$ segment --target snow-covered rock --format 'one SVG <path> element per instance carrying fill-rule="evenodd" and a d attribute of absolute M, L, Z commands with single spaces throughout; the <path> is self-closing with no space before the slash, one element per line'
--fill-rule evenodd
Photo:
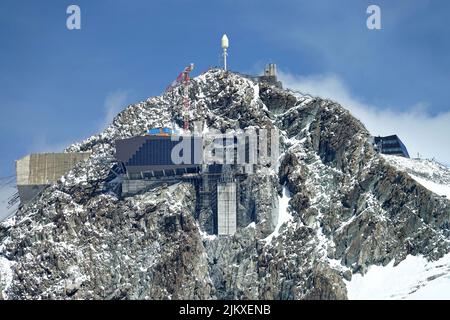
<path fill-rule="evenodd" d="M 190 95 L 192 108 L 190 119 L 204 123 L 204 130 L 233 130 L 254 127 L 280 130 L 281 157 L 277 170 L 257 170 L 241 183 L 237 215 L 238 231 L 231 237 L 209 236 L 211 212 L 198 212 L 195 189 L 187 184 L 164 186 L 130 198 L 120 198 L 107 187 L 114 160 L 114 140 L 142 134 L 148 127 L 182 125 L 182 88 L 175 88 L 161 95 L 126 107 L 104 132 L 69 147 L 67 151 L 92 151 L 91 158 L 80 164 L 25 208 L 20 208 L 15 218 L 0 225 L 0 256 L 4 270 L 0 276 L 0 288 L 5 298 L 80 299 L 93 298 L 110 299 L 343 299 L 355 297 L 351 284 L 362 275 L 369 276 L 374 268 L 387 268 L 415 256 L 430 264 L 445 257 L 450 252 L 450 201 L 430 191 L 414 179 L 402 168 L 398 169 L 374 151 L 366 127 L 336 102 L 311 97 L 250 80 L 234 73 L 213 69 L 192 80 Z"/>
<path fill-rule="evenodd" d="M 382 156 L 391 164 L 400 170 L 407 172 L 412 178 L 429 190 L 436 194 L 450 199 L 450 168 L 434 160 L 426 159 L 413 159 L 384 155 Z"/>
<path fill-rule="evenodd" d="M 429 261 L 422 256 L 415 256 L 409 255 L 395 267 L 393 261 L 384 267 L 380 266 L 371 266 L 366 275 L 354 275 L 351 281 L 347 282 L 348 296 L 351 299 L 412 299 L 419 300 L 423 299 L 442 300 L 450 300 L 450 254 L 448 254 L 436 261 Z"/>

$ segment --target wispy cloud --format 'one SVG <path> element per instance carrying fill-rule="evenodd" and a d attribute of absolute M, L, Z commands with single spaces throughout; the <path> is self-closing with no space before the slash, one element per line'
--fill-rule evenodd
<path fill-rule="evenodd" d="M 84 138 L 75 134 L 71 140 L 65 139 L 66 140 L 60 139 L 57 134 L 51 136 L 45 133 L 38 132 L 32 136 L 30 145 L 26 149 L 26 153 L 47 152 L 61 152 L 69 146 L 77 141 L 78 141 Z M 106 96 L 103 107 L 104 111 L 104 117 L 99 120 L 98 131 L 103 131 L 112 121 L 117 114 L 126 107 L 128 98 L 130 98 L 128 92 L 119 90 L 111 93 Z"/>
<path fill-rule="evenodd" d="M 374 135 L 381 135 L 398 134 L 407 146 L 411 155 L 416 156 L 418 152 L 422 157 L 433 158 L 448 164 L 450 163 L 450 150 L 447 146 L 450 135 L 450 112 L 441 113 L 437 115 L 432 115 L 427 111 L 428 107 L 427 103 L 420 102 L 403 111 L 367 104 L 362 97 L 352 94 L 349 89 L 338 75 L 332 74 L 305 76 L 300 76 L 280 71 L 279 76 L 284 86 L 303 93 L 330 99 L 339 103 L 364 123 L 368 130 Z"/>
<path fill-rule="evenodd" d="M 36 152 L 40 153 L 51 152 L 61 152 L 70 145 L 75 142 L 71 140 L 59 140 L 57 136 L 52 136 L 50 139 L 46 134 L 40 133 L 32 136 L 31 144 L 27 147 L 27 153 L 36 153 Z"/>
<path fill-rule="evenodd" d="M 105 99 L 104 106 L 105 117 L 104 118 L 100 125 L 100 130 L 106 129 L 111 123 L 116 115 L 126 107 L 126 103 L 129 97 L 128 91 L 118 90 L 107 95 Z"/>

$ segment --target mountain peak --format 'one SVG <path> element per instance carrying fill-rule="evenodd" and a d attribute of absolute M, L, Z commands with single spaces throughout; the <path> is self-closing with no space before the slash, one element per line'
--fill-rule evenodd
<path fill-rule="evenodd" d="M 421 185 L 406 172 L 395 167 L 385 158 L 376 153 L 364 125 L 337 103 L 296 93 L 248 76 L 218 69 L 212 69 L 190 80 L 189 92 L 189 119 L 191 127 L 197 121 L 207 128 L 221 131 L 254 128 L 274 129 L 280 133 L 280 158 L 274 170 L 258 170 L 240 180 L 236 212 L 237 231 L 231 236 L 216 236 L 209 234 L 214 216 L 199 209 L 201 189 L 188 182 L 162 184 L 135 195 L 123 197 L 117 189 L 110 188 L 111 172 L 117 164 L 114 141 L 143 135 L 148 128 L 170 127 L 181 128 L 183 123 L 183 86 L 175 86 L 160 95 L 129 106 L 118 115 L 104 132 L 67 148 L 66 152 L 92 151 L 92 155 L 40 195 L 34 202 L 20 208 L 13 222 L 0 227 L 0 271 L 0 290 L 5 298 L 112 299 L 346 299 L 347 285 L 353 274 L 366 274 L 371 267 L 402 262 L 408 255 L 421 256 L 430 261 L 438 260 L 450 252 L 450 202 Z"/>

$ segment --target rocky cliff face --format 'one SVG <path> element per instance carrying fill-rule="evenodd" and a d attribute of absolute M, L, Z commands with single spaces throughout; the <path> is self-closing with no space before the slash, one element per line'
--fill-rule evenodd
<path fill-rule="evenodd" d="M 196 208 L 196 195 L 189 183 L 164 186 L 124 200 L 108 189 L 116 139 L 140 135 L 149 127 L 170 126 L 172 121 L 182 124 L 181 89 L 176 88 L 158 97 L 127 107 L 104 132 L 81 143 L 69 147 L 67 151 L 93 151 L 90 159 L 80 164 L 28 206 L 21 208 L 15 217 L 0 225 L 0 293 L 5 299 L 37 298 L 52 299 L 347 299 L 346 282 L 356 273 L 364 274 L 371 265 L 386 265 L 391 261 L 400 262 L 408 255 L 422 255 L 431 260 L 437 260 L 450 252 L 450 202 L 425 188 L 404 171 L 398 170 L 374 151 L 369 141 L 369 134 L 362 124 L 338 104 L 253 82 L 238 75 L 220 70 L 211 70 L 194 79 L 190 93 L 193 107 L 191 121 L 202 121 L 208 128 L 222 130 L 255 127 L 280 129 L 282 150 L 277 170 L 256 172 L 242 183 L 238 211 L 239 230 L 231 237 L 209 236 L 206 220 Z"/>

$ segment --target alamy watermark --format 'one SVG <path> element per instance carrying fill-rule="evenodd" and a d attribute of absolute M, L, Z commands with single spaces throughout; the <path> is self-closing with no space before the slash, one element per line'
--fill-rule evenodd
<path fill-rule="evenodd" d="M 371 5 L 367 7 L 366 13 L 370 15 L 367 19 L 366 24 L 367 28 L 370 30 L 380 30 L 381 28 L 381 8 L 377 5 Z"/>
<path fill-rule="evenodd" d="M 81 9 L 79 5 L 72 4 L 67 7 L 66 12 L 69 16 L 67 18 L 66 22 L 66 26 L 68 30 L 81 30 Z M 369 30 L 381 30 L 381 10 L 380 6 L 372 4 L 367 7 L 366 13 L 369 15 L 366 21 L 366 25 Z"/>
<path fill-rule="evenodd" d="M 69 5 L 66 10 L 66 12 L 69 16 L 67 18 L 66 22 L 66 26 L 68 30 L 80 30 L 81 28 L 81 10 L 79 6 L 77 5 Z"/>

